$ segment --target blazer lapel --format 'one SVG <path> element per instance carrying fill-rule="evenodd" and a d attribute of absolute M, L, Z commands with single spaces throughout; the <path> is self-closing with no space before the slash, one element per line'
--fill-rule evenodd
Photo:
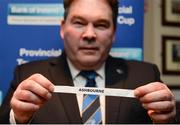
<path fill-rule="evenodd" d="M 67 63 L 65 54 L 63 53 L 60 57 L 58 61 L 52 62 L 51 61 L 52 68 L 50 69 L 50 73 L 52 77 L 53 81 L 54 84 L 57 85 L 70 86 L 74 86 L 73 83 L 69 68 Z M 60 93 L 62 94 L 58 94 L 60 100 L 62 100 L 61 102 L 63 103 L 64 109 L 65 110 L 70 123 L 81 123 L 81 119 L 78 105 L 77 101 L 76 96 L 75 94 L 66 94 Z"/>
<path fill-rule="evenodd" d="M 105 71 L 106 79 L 106 88 L 124 88 L 124 80 L 126 79 L 127 75 L 127 66 L 124 61 L 124 60 L 117 59 L 110 57 L 109 57 L 106 63 Z M 111 97 L 107 96 L 106 99 L 106 123 L 109 124 L 113 124 L 117 123 L 118 117 L 118 116 L 120 112 L 121 98 L 117 97 Z"/>

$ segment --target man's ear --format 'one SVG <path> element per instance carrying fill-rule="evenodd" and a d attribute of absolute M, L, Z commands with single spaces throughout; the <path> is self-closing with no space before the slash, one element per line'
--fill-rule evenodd
<path fill-rule="evenodd" d="M 65 20 L 62 20 L 61 22 L 60 35 L 63 40 L 64 38 L 64 30 Z"/>

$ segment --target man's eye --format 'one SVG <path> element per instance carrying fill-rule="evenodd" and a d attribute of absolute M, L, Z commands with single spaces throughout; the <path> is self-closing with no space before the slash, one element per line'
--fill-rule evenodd
<path fill-rule="evenodd" d="M 95 27 L 100 29 L 104 29 L 108 28 L 108 25 L 104 24 L 96 24 Z"/>
<path fill-rule="evenodd" d="M 74 21 L 73 24 L 77 26 L 83 26 L 85 24 L 82 22 L 78 21 Z"/>

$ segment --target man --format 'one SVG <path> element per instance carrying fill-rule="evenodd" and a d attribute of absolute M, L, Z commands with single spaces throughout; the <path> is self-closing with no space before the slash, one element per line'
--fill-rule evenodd
<path fill-rule="evenodd" d="M 84 70 L 88 71 L 93 70 L 98 74 L 96 79 L 97 87 L 135 89 L 134 92 L 136 99 L 113 97 L 100 97 L 100 104 L 102 119 L 102 123 L 160 123 L 166 123 L 175 122 L 176 109 L 174 96 L 165 84 L 161 83 L 158 69 L 155 65 L 151 64 L 134 61 L 128 61 L 121 59 L 117 59 L 108 55 L 113 42 L 116 28 L 116 20 L 118 12 L 118 0 L 65 0 L 64 2 L 65 12 L 64 21 L 62 22 L 60 34 L 64 42 L 64 46 L 65 52 L 58 58 L 34 62 L 17 67 L 10 91 L 10 92 L 2 106 L 0 120 L 4 123 L 82 123 L 82 95 L 66 94 L 52 94 L 54 90 L 54 85 L 73 86 L 85 86 L 85 80 L 79 73 Z"/>

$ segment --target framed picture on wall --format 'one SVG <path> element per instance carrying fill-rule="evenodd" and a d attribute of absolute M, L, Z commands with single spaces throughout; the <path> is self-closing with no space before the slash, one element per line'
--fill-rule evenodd
<path fill-rule="evenodd" d="M 180 37 L 172 36 L 163 36 L 162 39 L 162 68 L 163 74 L 172 75 L 180 75 Z"/>
<path fill-rule="evenodd" d="M 162 23 L 163 25 L 174 26 L 180 26 L 180 0 L 162 0 Z"/>

